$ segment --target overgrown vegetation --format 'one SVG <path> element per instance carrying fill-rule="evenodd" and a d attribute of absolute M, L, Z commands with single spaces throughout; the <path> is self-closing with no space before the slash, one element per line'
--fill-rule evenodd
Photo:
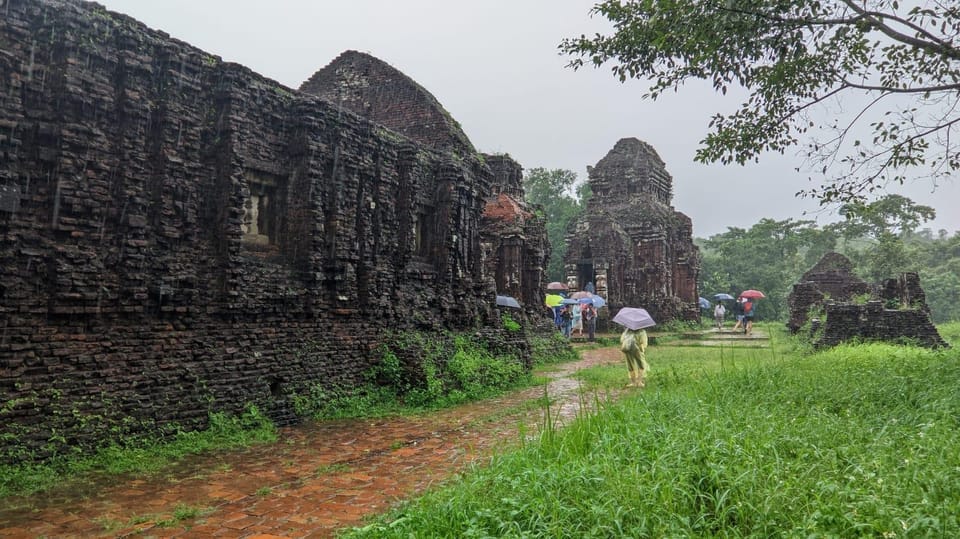
<path fill-rule="evenodd" d="M 367 526 L 344 534 L 348 537 L 456 536 L 461 537 L 878 537 L 957 536 L 960 532 L 960 442 L 955 433 L 960 424 L 960 352 L 878 344 L 842 346 L 805 356 L 791 342 L 774 333 L 774 348 L 765 350 L 731 347 L 654 347 L 647 352 L 652 372 L 647 388 L 581 417 L 564 430 L 556 430 L 548 412 L 539 439 L 468 473 L 455 483 L 407 504 Z M 597 388 L 623 382 L 622 367 L 601 367 L 584 373 Z M 960 328 L 941 326 L 941 333 L 955 340 Z"/>
<path fill-rule="evenodd" d="M 366 382 L 362 387 L 327 389 L 320 385 L 315 386 L 307 393 L 296 396 L 294 400 L 297 414 L 322 419 L 380 416 L 414 412 L 451 406 L 488 397 L 509 389 L 527 386 L 535 382 L 519 358 L 514 355 L 493 353 L 475 337 L 466 334 L 406 332 L 393 335 L 378 349 L 382 360 L 366 373 Z M 531 337 L 533 361 L 537 364 L 577 359 L 577 355 L 560 335 L 548 337 Z M 510 323 L 520 325 L 507 315 L 502 320 L 506 329 L 510 330 Z"/>
<path fill-rule="evenodd" d="M 83 482 L 98 474 L 118 475 L 127 473 L 146 475 L 156 472 L 169 464 L 186 456 L 216 449 L 228 449 L 276 440 L 276 428 L 256 407 L 250 406 L 241 416 L 230 416 L 221 413 L 211 414 L 208 429 L 201 431 L 180 431 L 169 441 L 155 441 L 151 445 L 141 438 L 117 443 L 103 448 L 90 457 L 64 455 L 44 462 L 19 465 L 0 465 L 0 498 L 13 495 L 25 495 L 46 490 L 52 486 L 72 481 Z"/>
<path fill-rule="evenodd" d="M 501 321 L 505 329 L 509 331 L 514 332 L 520 331 L 522 327 L 520 323 L 513 319 L 509 313 L 504 312 L 501 316 Z"/>

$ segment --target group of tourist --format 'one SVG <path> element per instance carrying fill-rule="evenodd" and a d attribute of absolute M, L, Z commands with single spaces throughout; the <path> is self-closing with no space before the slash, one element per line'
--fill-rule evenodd
<path fill-rule="evenodd" d="M 584 334 L 584 326 L 587 329 L 588 341 L 593 342 L 595 338 L 597 312 L 595 307 L 590 303 L 571 303 L 556 306 L 552 308 L 554 313 L 554 321 L 557 328 L 565 337 L 569 338 L 575 335 L 582 337 Z"/>
<path fill-rule="evenodd" d="M 733 312 L 735 316 L 736 322 L 731 330 L 736 331 L 742 328 L 744 333 L 748 335 L 752 333 L 754 314 L 754 306 L 751 298 L 741 297 L 734 303 Z M 714 318 L 718 331 L 722 332 L 726 311 L 726 307 L 718 300 L 714 310 Z"/>

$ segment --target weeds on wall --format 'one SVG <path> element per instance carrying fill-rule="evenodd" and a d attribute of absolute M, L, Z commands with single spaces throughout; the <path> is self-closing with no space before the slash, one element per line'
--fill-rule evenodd
<path fill-rule="evenodd" d="M 502 313 L 501 318 L 502 323 L 505 329 L 511 332 L 516 332 L 520 331 L 522 327 L 520 323 L 513 319 L 509 313 Z"/>
<path fill-rule="evenodd" d="M 445 332 L 429 332 L 407 331 L 390 335 L 378 349 L 380 361 L 365 373 L 365 383 L 357 388 L 312 386 L 309 391 L 293 397 L 295 411 L 300 415 L 321 419 L 388 415 L 450 406 L 483 398 L 530 383 L 531 377 L 519 357 L 492 352 L 485 342 L 473 334 Z M 552 346 L 542 346 L 539 356 L 553 361 L 558 360 Z M 520 325 L 504 314 L 503 322 L 506 329 L 510 330 L 509 322 Z M 564 344 L 567 351 L 566 359 L 576 359 L 576 353 Z M 537 346 L 534 342 L 534 358 L 538 357 Z"/>

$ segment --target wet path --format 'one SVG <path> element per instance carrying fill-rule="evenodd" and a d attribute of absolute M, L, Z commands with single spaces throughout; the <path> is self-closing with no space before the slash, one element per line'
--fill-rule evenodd
<path fill-rule="evenodd" d="M 326 422 L 281 429 L 279 442 L 239 451 L 188 458 L 162 477 L 148 479 L 110 480 L 111 486 L 90 486 L 88 492 L 73 490 L 67 494 L 51 492 L 26 499 L 0 500 L 0 538 L 70 537 L 183 537 L 264 538 L 331 537 L 337 529 L 360 524 L 364 517 L 386 511 L 395 502 L 410 497 L 452 476 L 470 463 L 518 441 L 521 427 L 534 434 L 543 422 L 543 385 L 496 398 L 427 415 L 384 419 Z M 620 351 L 616 347 L 581 351 L 581 360 L 564 364 L 545 374 L 551 380 L 546 387 L 551 403 L 551 412 L 563 422 L 576 416 L 581 402 L 579 385 L 571 374 L 589 366 L 622 361 Z"/>

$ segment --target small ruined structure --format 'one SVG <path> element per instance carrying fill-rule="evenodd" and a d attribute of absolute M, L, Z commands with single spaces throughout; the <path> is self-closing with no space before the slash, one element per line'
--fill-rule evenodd
<path fill-rule="evenodd" d="M 832 252 L 824 255 L 818 263 L 804 274 L 799 283 L 795 284 L 788 298 L 788 308 L 791 314 L 786 326 L 794 334 L 807 322 L 809 310 L 813 307 L 823 305 L 827 299 L 839 302 L 849 302 L 855 297 L 870 293 L 870 285 L 855 275 L 852 262 L 842 254 Z"/>
<path fill-rule="evenodd" d="M 699 320 L 697 282 L 700 266 L 699 249 L 693 244 L 691 219 L 672 207 L 672 179 L 653 146 L 634 138 L 620 139 L 609 153 L 588 171 L 592 195 L 583 214 L 568 231 L 565 264 L 568 288 L 572 291 L 579 290 L 592 282 L 598 294 L 606 299 L 612 312 L 626 306 L 643 307 L 659 322 L 674 320 Z"/>
<path fill-rule="evenodd" d="M 791 314 L 787 327 L 795 334 L 807 323 L 812 309 L 821 311 L 822 319 L 811 320 L 811 332 L 819 337 L 814 344 L 818 346 L 832 346 L 854 339 L 888 341 L 910 340 L 929 347 L 943 347 L 947 346 L 931 321 L 925 296 L 916 273 L 903 273 L 897 278 L 888 279 L 879 285 L 869 285 L 855 276 L 850 260 L 837 253 L 828 253 L 795 285 L 788 299 Z"/>
<path fill-rule="evenodd" d="M 523 333 L 504 330 L 494 300 L 498 286 L 539 308 L 543 301 L 526 293 L 528 283 L 538 291 L 547 250 L 542 225 L 519 203 L 513 215 L 486 209 L 505 198 L 521 200 L 515 162 L 479 155 L 434 97 L 394 69 L 366 55 L 347 53 L 295 91 L 92 3 L 71 0 L 7 2 L 0 28 L 0 419 L 0 463 L 44 457 L 68 447 L 91 448 L 114 437 L 204 428 L 211 411 L 237 413 L 253 403 L 279 421 L 292 420 L 294 398 L 316 386 L 330 389 L 355 387 L 381 358 L 378 348 L 393 331 L 465 330 L 528 364 L 530 347 Z M 350 65 L 371 75 L 364 80 Z"/>

